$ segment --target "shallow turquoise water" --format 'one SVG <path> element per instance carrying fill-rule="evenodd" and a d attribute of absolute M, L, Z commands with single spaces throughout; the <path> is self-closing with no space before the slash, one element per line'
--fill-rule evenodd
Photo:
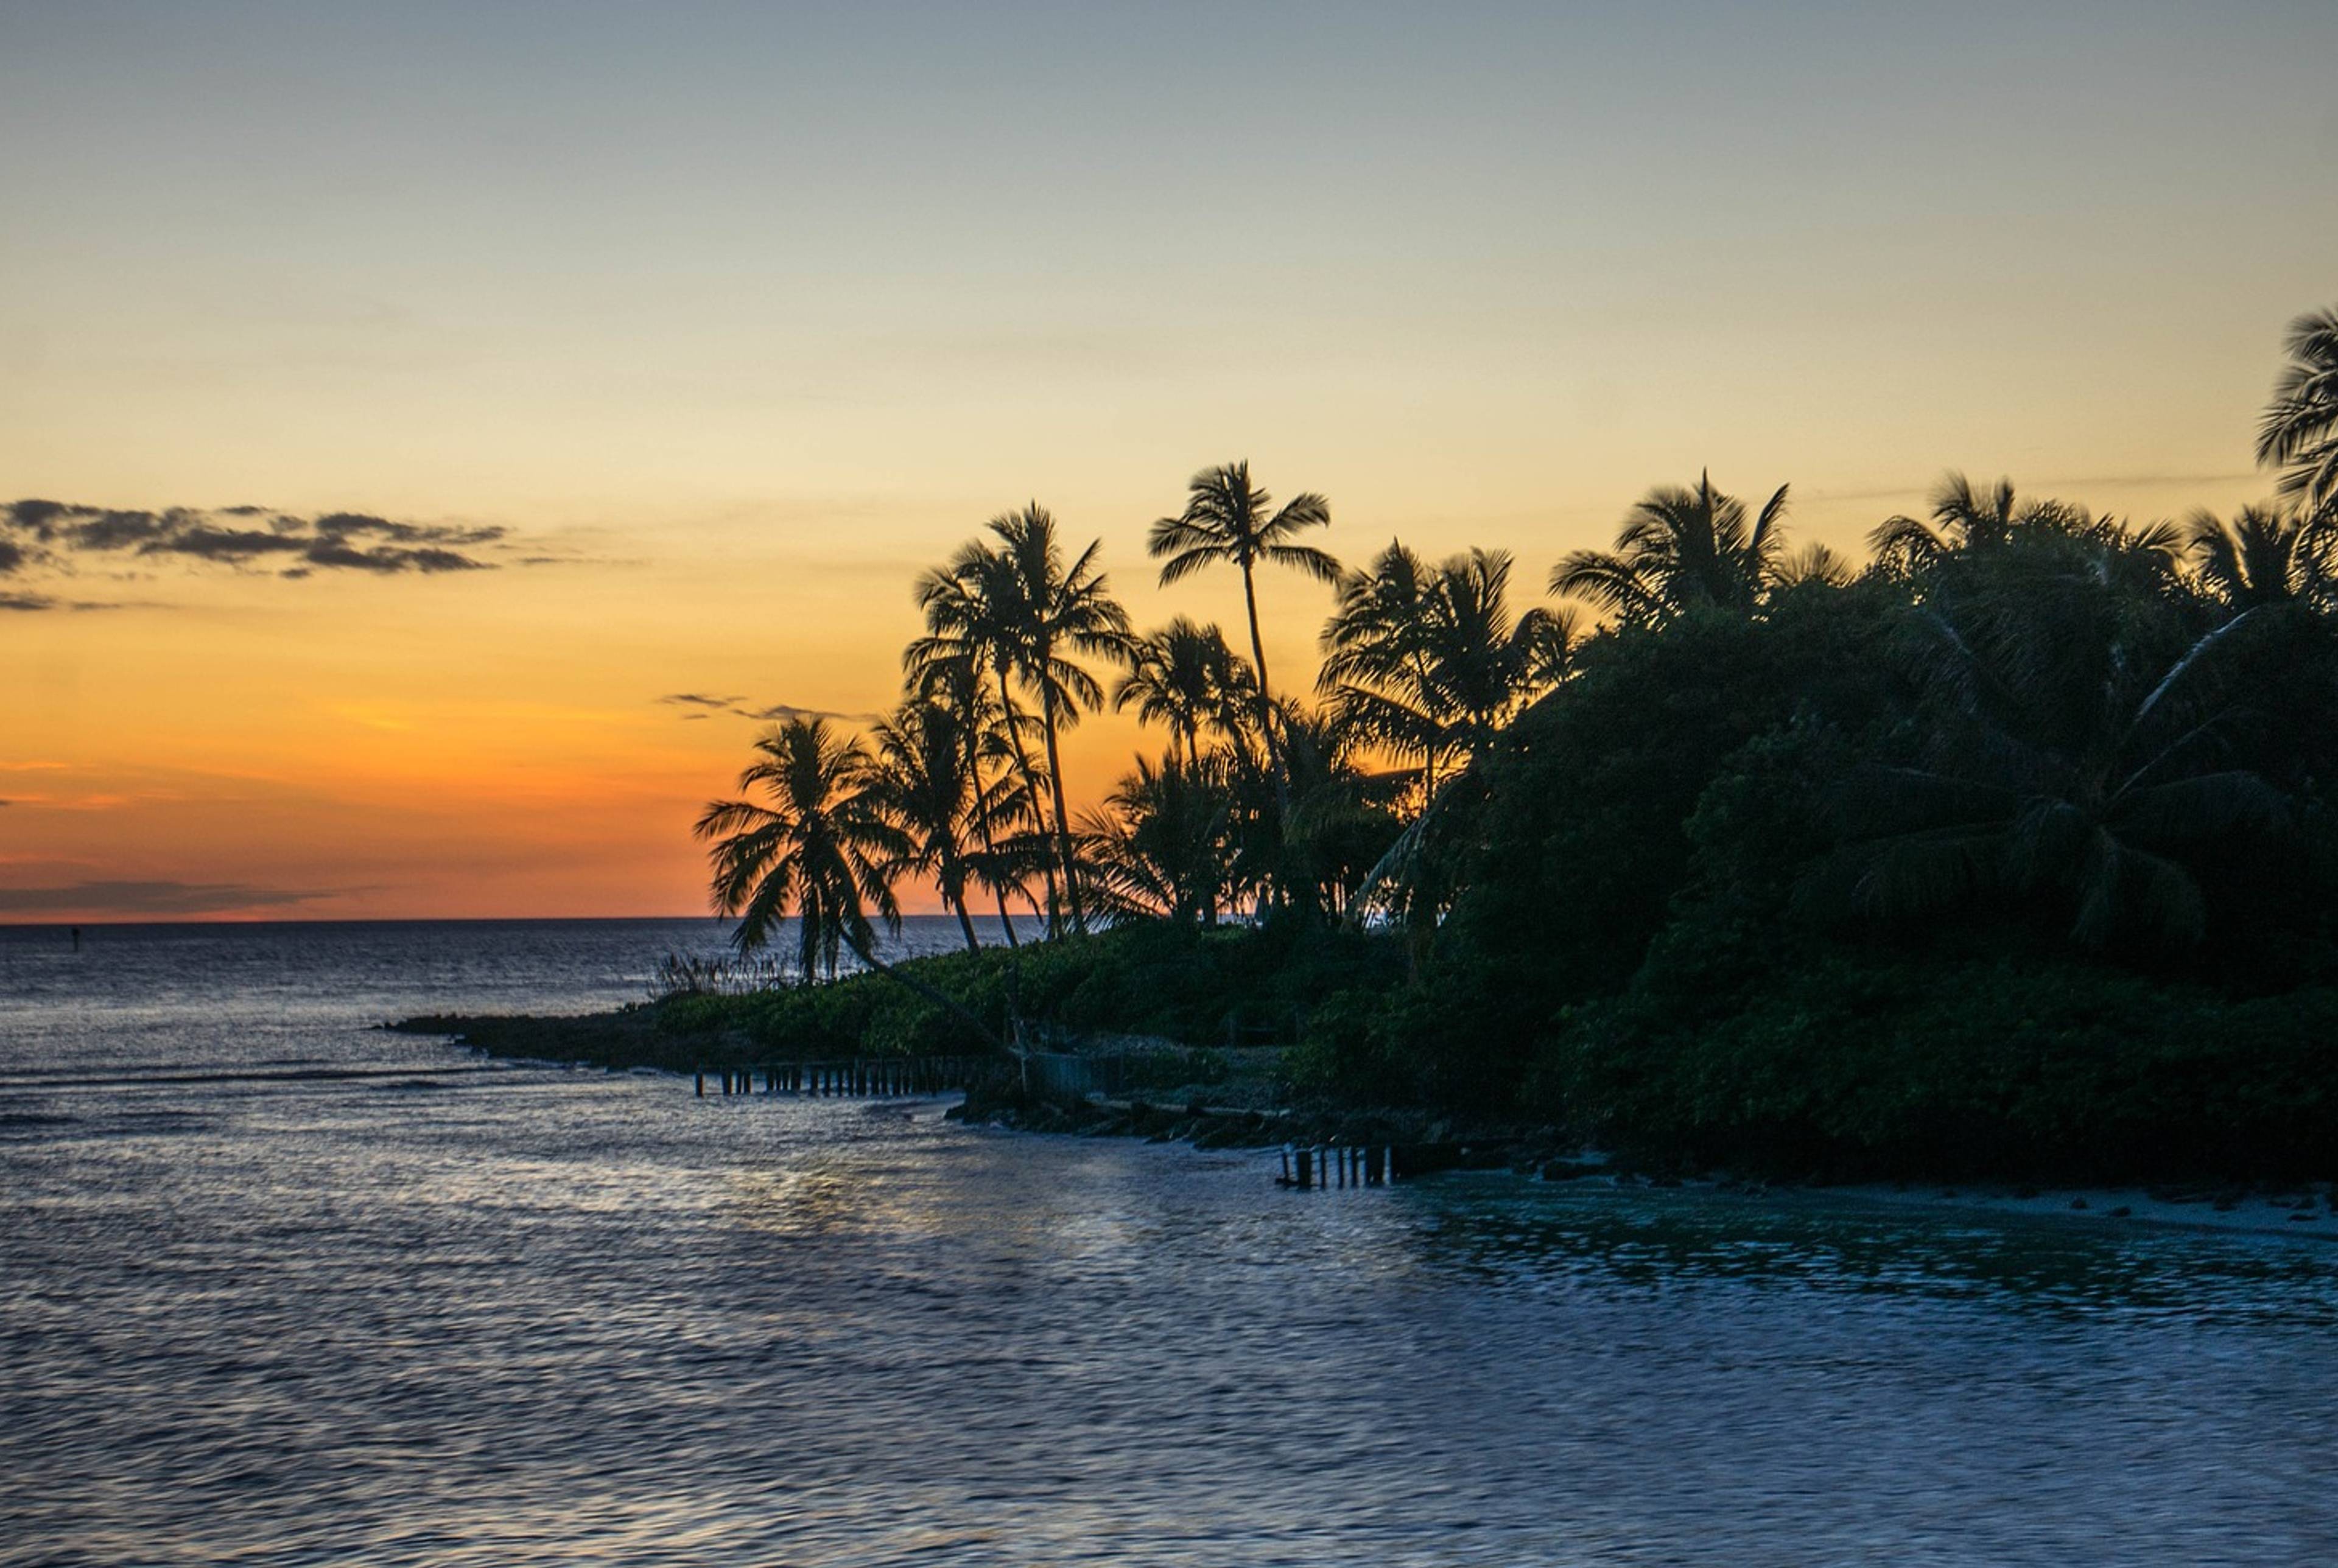
<path fill-rule="evenodd" d="M 937 1103 L 695 1098 L 676 1080 L 500 1066 L 361 1024 L 431 1007 L 591 1005 L 632 995 L 673 930 L 609 926 L 283 928 L 176 936 L 96 933 L 78 956 L 43 933 L 0 935 L 0 1559 L 10 1563 L 2313 1563 L 2337 1557 L 2338 1250 L 2321 1240 L 1959 1217 L 1829 1198 L 1541 1185 L 1482 1175 L 1343 1193 L 1277 1191 L 1263 1159 L 1135 1143 L 1002 1136 L 941 1122 Z M 388 1079 L 254 1080 L 302 1063 L 409 1068 Z"/>

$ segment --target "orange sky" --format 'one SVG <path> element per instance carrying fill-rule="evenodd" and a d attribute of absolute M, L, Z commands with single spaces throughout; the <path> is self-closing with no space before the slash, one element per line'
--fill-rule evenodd
<path fill-rule="evenodd" d="M 1793 481 L 1797 535 L 1847 546 L 1951 466 L 2138 517 L 2261 497 L 2248 447 L 2284 322 L 2338 289 L 2338 125 L 2319 77 L 2338 40 L 2327 5 L 2166 13 L 2111 34 L 2099 6 L 2029 6 L 1963 19 L 1783 7 L 1759 30 L 1730 6 L 1634 7 L 1585 21 L 1503 6 L 1252 20 L 1232 63 L 1166 21 L 1031 7 L 970 32 L 950 13 L 581 8 L 556 38 L 455 6 L 272 8 L 192 3 L 122 24 L 102 7 L 26 6 L 0 29 L 0 495 L 150 510 L 252 505 L 506 534 L 473 553 L 495 569 L 427 575 L 64 552 L 1 576 L 0 648 L 0 920 L 683 914 L 704 908 L 692 817 L 732 781 L 755 726 L 658 701 L 684 691 L 859 713 L 892 700 L 914 577 L 1001 510 L 1036 496 L 1105 557 L 1141 626 L 1182 612 L 1238 623 L 1230 575 L 1158 593 L 1141 541 L 1197 466 L 1247 456 L 1269 489 L 1329 494 L 1333 552 L 1361 562 L 1397 534 L 1431 554 L 1475 544 L 1513 549 L 1529 593 L 1566 549 L 1603 543 L 1641 491 L 1697 472 L 1743 495 Z M 1262 585 L 1278 682 L 1308 677 L 1327 590 L 1273 578 Z M 1095 799 L 1145 738 L 1109 716 L 1083 725 L 1066 756 L 1076 801 Z M 1630 84 L 1659 70 L 1696 109 L 1651 119 Z M 1698 22 L 1685 48 L 1647 13 Z"/>

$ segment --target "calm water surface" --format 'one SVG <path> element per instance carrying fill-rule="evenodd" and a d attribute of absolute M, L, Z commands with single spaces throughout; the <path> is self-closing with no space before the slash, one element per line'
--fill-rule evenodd
<path fill-rule="evenodd" d="M 0 929 L 0 1558 L 10 1563 L 1328 1564 L 2322 1563 L 2338 1555 L 2338 1256 L 2326 1242 L 1914 1213 L 1822 1198 L 1772 1200 L 1453 1178 L 1361 1192 L 1281 1193 L 1260 1157 L 968 1131 L 939 1121 L 940 1103 L 697 1099 L 676 1079 L 502 1065 L 365 1025 L 401 1014 L 466 1007 L 577 1008 L 631 999 L 668 947 L 715 946 L 706 922 L 98 929 L 76 955 L 56 932 Z M 318 1067 L 396 1070 L 385 1077 L 280 1077 Z"/>

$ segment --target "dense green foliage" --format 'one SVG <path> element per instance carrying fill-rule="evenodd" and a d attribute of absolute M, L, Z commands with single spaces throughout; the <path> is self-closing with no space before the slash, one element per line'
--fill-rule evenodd
<path fill-rule="evenodd" d="M 702 1023 L 806 1053 L 954 1047 L 974 1028 L 997 1042 L 1051 1027 L 1217 1040 L 1231 1018 L 1292 1019 L 1292 1081 L 1326 1098 L 1546 1122 L 1652 1154 L 1798 1172 L 2338 1175 L 2338 486 L 2333 486 L 2331 319 L 2303 318 L 2264 438 L 2287 500 L 2141 526 L 1947 475 L 1926 518 L 1885 518 L 1865 564 L 1787 545 L 1787 489 L 1754 510 L 1712 484 L 1654 489 L 1626 518 L 1613 551 L 1575 551 L 1550 573 L 1552 589 L 1612 618 L 1586 637 L 1567 608 L 1512 610 L 1508 557 L 1476 551 L 1429 564 L 1397 544 L 1357 573 L 1288 536 L 1330 524 L 1329 503 L 1310 494 L 1273 514 L 1241 464 L 1197 476 L 1186 513 L 1154 524 L 1166 582 L 1218 561 L 1243 573 L 1253 658 L 1188 621 L 1138 637 L 1106 596 L 1094 545 L 1066 564 L 1043 511 L 1011 514 L 919 587 L 932 633 L 909 652 L 910 695 L 866 777 L 761 824 L 791 843 L 899 843 L 893 862 L 787 882 L 766 906 L 794 901 L 869 962 L 859 895 L 887 910 L 891 874 L 932 875 L 962 918 L 968 953 L 903 967 L 904 987 L 854 984 L 669 1004 L 675 1027 Z M 1075 653 L 1124 664 L 1116 699 L 1170 736 L 1074 831 L 1055 733 L 1104 697 Z M 1273 695 L 1258 663 L 1253 566 L 1292 566 L 1339 584 L 1314 707 Z M 1039 906 L 1042 882 L 1055 939 L 1015 953 L 976 949 L 967 887 Z M 727 908 L 761 908 L 734 851 L 717 892 Z"/>
<path fill-rule="evenodd" d="M 1401 958 L 1384 936 L 1296 927 L 1209 931 L 1170 922 L 1141 922 L 1094 936 L 1065 937 L 1016 950 L 996 947 L 907 961 L 898 969 L 1007 1033 L 1018 1013 L 1044 1042 L 1056 1030 L 1153 1035 L 1194 1046 L 1288 1041 L 1313 999 L 1337 991 L 1361 997 L 1386 993 L 1401 983 Z M 871 975 L 827 985 L 789 986 L 739 995 L 677 995 L 657 1004 L 657 1032 L 678 1041 L 728 1041 L 726 1054 L 816 1057 L 964 1051 L 970 1042 L 959 1019 L 920 992 Z"/>

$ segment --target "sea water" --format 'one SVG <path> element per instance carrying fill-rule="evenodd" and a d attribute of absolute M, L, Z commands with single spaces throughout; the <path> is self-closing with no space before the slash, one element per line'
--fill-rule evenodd
<path fill-rule="evenodd" d="M 485 1062 L 453 1045 L 370 1027 L 422 1011 L 590 1009 L 638 999 L 662 954 L 718 947 L 707 921 L 131 927 L 0 931 L 0 1561 L 15 1563 L 1321 1564 L 2323 1563 L 2338 1553 L 2338 1250 L 2323 1240 L 1911 1210 L 1817 1194 L 1763 1197 L 1460 1175 L 1347 1192 L 1279 1191 L 1269 1155 L 983 1132 L 941 1120 L 942 1102 L 694 1097 L 686 1079 Z M 906 950 L 955 944 L 955 922 L 912 923 Z"/>

